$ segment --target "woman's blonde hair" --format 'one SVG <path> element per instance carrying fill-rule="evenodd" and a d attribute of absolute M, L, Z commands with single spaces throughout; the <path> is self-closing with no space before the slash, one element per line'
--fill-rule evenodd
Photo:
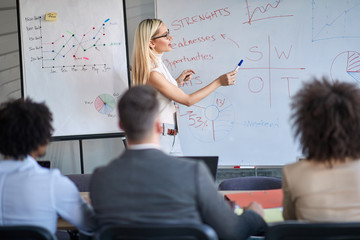
<path fill-rule="evenodd" d="M 149 78 L 150 74 L 151 68 L 156 62 L 155 56 L 149 45 L 151 40 L 158 32 L 159 27 L 162 23 L 162 21 L 158 19 L 144 19 L 138 26 L 136 30 L 134 44 L 133 53 L 132 76 L 132 84 L 133 86 L 146 84 Z"/>

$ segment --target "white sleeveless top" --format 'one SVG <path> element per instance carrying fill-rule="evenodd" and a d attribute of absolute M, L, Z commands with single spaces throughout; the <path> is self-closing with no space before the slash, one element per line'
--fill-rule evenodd
<path fill-rule="evenodd" d="M 165 96 L 159 92 L 158 93 L 158 98 L 160 105 L 160 120 L 164 123 L 171 124 L 175 124 L 175 117 L 176 109 L 173 101 Z M 161 59 L 163 54 L 155 54 L 157 62 L 156 61 L 157 66 L 153 65 L 151 72 L 155 71 L 161 73 L 165 78 L 167 80 L 171 83 L 176 86 L 178 86 L 176 80 L 174 79 Z"/>

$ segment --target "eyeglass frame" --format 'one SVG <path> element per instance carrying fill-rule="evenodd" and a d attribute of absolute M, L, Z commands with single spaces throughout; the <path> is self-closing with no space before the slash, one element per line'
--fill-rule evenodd
<path fill-rule="evenodd" d="M 168 32 L 167 33 L 162 35 L 151 38 L 151 40 L 154 40 L 159 38 L 166 37 L 169 41 L 170 30 L 168 29 L 167 28 Z"/>

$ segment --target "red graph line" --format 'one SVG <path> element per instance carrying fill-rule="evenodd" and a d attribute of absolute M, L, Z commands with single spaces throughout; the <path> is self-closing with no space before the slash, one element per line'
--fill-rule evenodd
<path fill-rule="evenodd" d="M 52 42 L 44 43 L 42 44 L 54 44 L 55 43 L 64 37 L 64 35 L 63 35 L 57 39 L 56 40 Z"/>
<path fill-rule="evenodd" d="M 92 31 L 96 30 L 95 29 L 95 27 L 92 27 L 90 30 L 83 35 L 84 36 L 91 32 Z"/>
<path fill-rule="evenodd" d="M 85 34 L 82 36 L 82 38 L 79 43 L 78 46 L 73 54 L 74 59 L 75 58 L 78 51 L 84 38 Z"/>
<path fill-rule="evenodd" d="M 252 19 L 251 18 L 251 22 L 261 21 L 263 20 L 275 18 L 290 17 L 295 16 L 293 15 L 282 15 L 278 16 L 273 16 L 264 18 Z M 247 22 L 243 22 L 243 24 L 247 24 L 245 23 L 252 24 L 248 21 L 245 21 Z"/>
<path fill-rule="evenodd" d="M 250 24 L 255 21 L 258 21 L 267 19 L 285 17 L 290 17 L 294 15 L 286 15 L 272 16 L 261 18 L 253 19 L 256 12 L 260 12 L 262 14 L 266 13 L 270 8 L 270 7 L 274 9 L 278 7 L 280 3 L 280 0 L 279 0 L 274 4 L 268 3 L 264 8 L 263 6 L 257 7 L 250 13 L 249 4 L 248 5 L 248 0 L 246 0 L 246 6 L 249 18 L 249 20 L 248 21 L 243 23 L 243 24 L 247 23 Z"/>

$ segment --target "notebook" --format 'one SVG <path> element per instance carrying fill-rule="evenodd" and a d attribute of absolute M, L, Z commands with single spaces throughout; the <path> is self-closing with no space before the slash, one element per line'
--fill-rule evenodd
<path fill-rule="evenodd" d="M 182 156 L 179 158 L 186 158 L 198 161 L 203 161 L 210 171 L 215 181 L 217 172 L 218 165 L 218 161 L 219 157 L 217 156 Z"/>
<path fill-rule="evenodd" d="M 264 220 L 269 223 L 276 222 L 280 222 L 284 221 L 282 214 L 282 206 L 283 194 L 282 189 L 274 189 L 272 190 L 248 191 L 225 194 L 225 198 L 231 201 L 235 201 L 238 206 L 242 207 L 246 206 L 252 202 L 255 201 L 261 204 L 264 209 L 265 215 Z M 244 209 L 235 209 L 235 214 L 241 215 Z"/>

